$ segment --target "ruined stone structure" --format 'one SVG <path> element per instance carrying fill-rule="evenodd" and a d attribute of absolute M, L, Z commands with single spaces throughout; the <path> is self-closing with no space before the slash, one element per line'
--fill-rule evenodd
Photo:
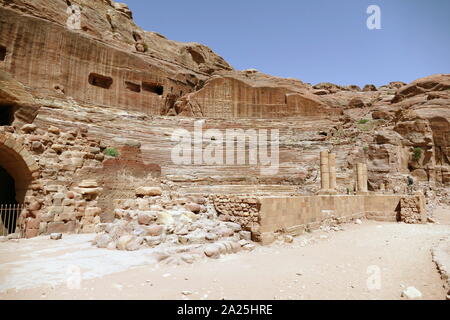
<path fill-rule="evenodd" d="M 450 75 L 433 75 L 407 84 L 395 82 L 377 88 L 370 86 L 362 90 L 356 86 L 343 86 L 327 83 L 312 85 L 293 79 L 276 78 L 253 69 L 238 71 L 204 45 L 171 41 L 158 33 L 144 31 L 136 26 L 126 5 L 107 0 L 48 1 L 0 0 L 0 174 L 15 183 L 8 187 L 14 201 L 26 205 L 18 220 L 20 233 L 28 237 L 55 232 L 105 232 L 103 223 L 112 222 L 116 218 L 132 220 L 140 216 L 127 211 L 163 212 L 181 206 L 186 209 L 181 220 L 195 222 L 191 214 L 215 211 L 222 223 L 239 224 L 232 233 L 251 232 L 253 239 L 262 239 L 264 233 L 322 222 L 326 217 L 321 210 L 336 210 L 335 217 L 364 215 L 378 218 L 397 219 L 398 206 L 406 208 L 400 217 L 414 216 L 403 220 L 416 221 L 424 209 L 414 209 L 409 200 L 401 201 L 406 193 L 409 175 L 414 178 L 413 190 L 436 194 L 436 201 L 450 201 Z M 174 131 L 181 128 L 193 133 L 197 120 L 202 120 L 205 129 L 269 130 L 279 130 L 279 168 L 275 175 L 262 175 L 260 164 L 175 164 L 170 154 L 176 144 L 171 138 Z M 82 8 L 80 30 L 68 28 L 69 9 L 75 3 Z M 136 188 L 160 187 L 161 195 L 137 195 Z M 393 201 L 388 209 L 377 208 L 381 192 Z M 224 236 L 232 234 L 217 224 L 208 231 L 221 229 Z M 178 230 L 179 236 L 186 237 L 185 230 Z M 204 147 L 212 141 L 203 138 Z"/>
<path fill-rule="evenodd" d="M 368 188 L 367 184 L 368 180 L 367 171 L 367 165 L 364 163 L 357 163 L 356 166 L 356 191 L 361 194 L 367 193 L 368 192 Z"/>
<path fill-rule="evenodd" d="M 336 154 L 332 153 L 328 153 L 327 151 L 322 151 L 320 154 L 320 160 L 321 182 L 321 189 L 319 193 L 323 195 L 326 194 L 335 194 L 337 185 L 336 184 Z"/>

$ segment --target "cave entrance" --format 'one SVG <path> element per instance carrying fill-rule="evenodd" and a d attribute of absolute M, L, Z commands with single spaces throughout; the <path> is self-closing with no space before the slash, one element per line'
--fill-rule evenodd
<path fill-rule="evenodd" d="M 163 95 L 164 91 L 164 87 L 161 85 L 156 83 L 146 82 L 142 82 L 142 90 L 155 94 L 159 95 Z"/>
<path fill-rule="evenodd" d="M 16 195 L 16 188 L 14 179 L 4 168 L 0 166 L 0 236 L 5 236 L 16 232 L 17 223 L 18 217 L 23 206 L 17 202 Z"/>
<path fill-rule="evenodd" d="M 23 231 L 24 224 L 17 228 L 18 222 L 23 222 L 19 217 L 23 211 L 25 199 L 27 194 L 30 190 L 30 186 L 33 179 L 33 173 L 38 171 L 39 167 L 32 156 L 24 147 L 22 142 L 14 139 L 14 136 L 7 133 L 0 133 L 0 236 Z"/>
<path fill-rule="evenodd" d="M 0 46 L 0 61 L 4 61 L 6 57 L 6 47 L 5 47 L 1 45 Z"/>
<path fill-rule="evenodd" d="M 113 83 L 113 79 L 110 77 L 94 73 L 90 73 L 89 76 L 88 80 L 89 84 L 106 89 L 110 89 L 110 88 Z"/>
<path fill-rule="evenodd" d="M 0 126 L 11 126 L 14 121 L 14 117 L 15 107 L 8 105 L 0 104 Z"/>

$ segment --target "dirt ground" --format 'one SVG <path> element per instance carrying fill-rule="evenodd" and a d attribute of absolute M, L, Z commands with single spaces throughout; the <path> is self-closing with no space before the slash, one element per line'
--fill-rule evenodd
<path fill-rule="evenodd" d="M 402 299 L 401 294 L 406 287 L 413 286 L 423 293 L 422 299 L 446 299 L 446 290 L 431 256 L 431 247 L 450 235 L 450 208 L 434 211 L 438 224 L 413 225 L 368 221 L 358 224 L 343 224 L 344 231 L 319 231 L 295 238 L 292 244 L 275 244 L 265 247 L 257 247 L 255 251 L 223 256 L 218 260 L 205 259 L 197 261 L 190 265 L 170 266 L 157 264 L 150 249 L 133 252 L 109 251 L 92 247 L 89 242 L 93 235 L 65 235 L 62 241 L 53 241 L 45 237 L 15 242 L 0 243 L 0 299 L 227 299 Z"/>

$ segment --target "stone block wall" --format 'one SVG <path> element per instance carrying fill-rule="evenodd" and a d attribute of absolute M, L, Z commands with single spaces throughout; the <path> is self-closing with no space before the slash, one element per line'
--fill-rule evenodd
<path fill-rule="evenodd" d="M 259 199 L 261 203 L 261 225 L 260 229 L 261 233 L 282 231 L 296 235 L 308 230 L 318 229 L 322 222 L 328 219 L 334 218 L 343 223 L 346 219 L 358 218 L 364 216 L 364 197 L 360 196 L 302 196 L 300 197 L 264 197 Z"/>
<path fill-rule="evenodd" d="M 261 202 L 256 197 L 227 195 L 215 195 L 211 197 L 214 207 L 219 215 L 219 219 L 223 221 L 228 221 L 240 224 L 243 229 L 247 231 L 251 231 L 254 233 L 258 233 L 260 224 L 260 214 Z"/>
<path fill-rule="evenodd" d="M 325 224 L 347 222 L 357 218 L 365 217 L 371 219 L 382 221 L 404 221 L 408 223 L 426 223 L 426 215 L 423 195 L 406 196 L 402 195 L 384 195 L 371 194 L 367 195 L 356 195 L 346 196 L 342 195 L 326 196 L 269 197 L 255 197 L 259 207 L 258 218 L 254 220 L 249 228 L 246 220 L 241 218 L 242 212 L 238 210 L 233 213 L 228 212 L 247 200 L 243 199 L 230 200 L 223 196 L 216 200 L 216 210 L 229 220 L 239 223 L 244 223 L 243 227 L 252 232 L 253 239 L 264 242 L 266 236 L 275 233 L 283 233 L 291 235 L 298 235 L 308 231 L 314 230 Z"/>
<path fill-rule="evenodd" d="M 410 224 L 425 223 L 427 219 L 424 208 L 424 201 L 423 197 L 417 196 L 413 197 L 405 197 L 400 200 L 400 211 L 399 220 L 406 223 Z"/>
<path fill-rule="evenodd" d="M 101 186 L 102 178 L 103 161 L 107 158 L 102 152 L 105 148 L 98 139 L 94 139 L 87 136 L 88 131 L 84 128 L 65 131 L 53 126 L 42 128 L 32 124 L 27 124 L 18 129 L 11 127 L 2 127 L 0 131 L 0 164 L 14 179 L 16 186 L 16 201 L 25 205 L 25 209 L 21 213 L 18 218 L 19 233 L 23 236 L 29 238 L 44 234 L 57 232 L 68 233 L 90 233 L 95 231 L 95 226 L 100 223 L 103 210 L 98 201 L 98 196 L 104 191 Z"/>
<path fill-rule="evenodd" d="M 400 208 L 400 201 L 402 197 L 401 195 L 366 195 L 364 198 L 364 204 L 366 216 L 369 219 L 379 221 L 389 221 L 393 222 L 398 221 L 398 215 Z"/>

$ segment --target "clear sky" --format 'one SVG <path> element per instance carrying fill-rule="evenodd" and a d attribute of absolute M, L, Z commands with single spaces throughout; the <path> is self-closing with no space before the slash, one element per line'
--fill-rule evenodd
<path fill-rule="evenodd" d="M 331 82 L 342 85 L 355 84 L 362 86 L 369 83 L 379 86 L 394 81 L 410 82 L 421 77 L 438 73 L 450 73 L 450 0 L 311 0 L 307 1 L 297 0 L 159 0 L 120 0 L 127 3 L 133 12 L 136 23 L 145 30 L 158 32 L 170 39 L 185 42 L 198 42 L 208 46 L 238 70 L 255 68 L 262 72 L 278 76 L 296 78 L 308 83 Z M 369 30 L 366 26 L 368 5 L 379 5 L 381 12 L 381 30 Z"/>

